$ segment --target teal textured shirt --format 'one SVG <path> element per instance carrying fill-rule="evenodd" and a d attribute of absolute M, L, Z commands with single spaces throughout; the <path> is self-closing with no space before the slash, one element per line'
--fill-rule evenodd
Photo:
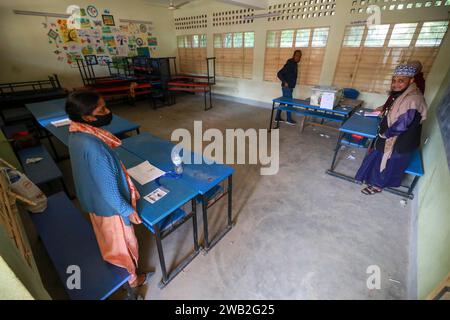
<path fill-rule="evenodd" d="M 78 199 L 83 209 L 94 214 L 107 217 L 115 215 L 120 215 L 123 219 L 126 225 L 130 225 L 128 216 L 134 212 L 130 202 L 130 193 L 125 174 L 122 169 L 120 160 L 112 148 L 96 137 L 90 134 L 79 132 L 69 133 L 69 150 L 74 182 Z"/>

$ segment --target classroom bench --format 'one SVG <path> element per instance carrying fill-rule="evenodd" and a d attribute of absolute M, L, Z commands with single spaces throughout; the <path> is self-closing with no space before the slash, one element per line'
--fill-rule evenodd
<path fill-rule="evenodd" d="M 47 251 L 70 298 L 74 300 L 105 300 L 118 289 L 124 285 L 127 290 L 129 297 L 134 298 L 133 293 L 127 282 L 130 276 L 126 269 L 115 266 L 104 261 L 101 255 L 94 232 L 91 225 L 75 207 L 65 194 L 61 192 L 48 197 L 48 208 L 41 214 L 31 214 L 32 221 Z M 73 271 L 71 266 L 75 266 L 80 272 L 80 288 L 69 288 L 67 284 L 72 284 Z"/>
<path fill-rule="evenodd" d="M 368 149 L 373 141 L 378 135 L 378 127 L 380 119 L 377 117 L 365 117 L 363 112 L 371 110 L 367 110 L 362 109 L 352 115 L 343 125 L 340 129 L 340 134 L 335 148 L 331 166 L 325 173 L 351 182 L 360 183 L 354 179 L 354 178 L 335 171 L 337 156 L 343 145 L 358 148 L 363 148 Z M 424 175 L 424 171 L 421 150 L 417 149 L 412 156 L 408 167 L 404 172 L 414 177 L 410 185 L 399 187 L 401 188 L 385 188 L 385 190 L 394 194 L 412 199 L 414 198 L 413 191 L 420 177 Z"/>
<path fill-rule="evenodd" d="M 56 180 L 60 181 L 61 184 L 65 193 L 70 197 L 69 193 L 64 181 L 63 176 L 60 170 L 47 150 L 42 144 L 37 146 L 23 149 L 16 151 L 25 174 L 33 183 L 37 185 L 41 185 L 49 183 Z M 39 158 L 37 157 L 43 158 L 41 161 L 34 163 L 27 164 L 26 161 L 30 158 Z"/>

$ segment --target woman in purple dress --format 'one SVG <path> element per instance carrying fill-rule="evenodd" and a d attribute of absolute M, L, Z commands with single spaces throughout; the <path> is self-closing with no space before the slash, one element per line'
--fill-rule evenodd
<path fill-rule="evenodd" d="M 414 77 L 416 73 L 416 67 L 409 65 L 401 65 L 396 68 L 392 79 L 390 95 L 384 106 L 382 114 L 382 119 L 380 123 L 378 136 L 374 143 L 374 147 L 369 151 L 357 173 L 355 179 L 368 185 L 360 191 L 364 194 L 369 195 L 381 192 L 384 188 L 400 186 L 403 178 L 405 169 L 408 167 L 412 153 L 420 146 L 422 122 L 426 119 L 427 111 L 427 106 L 422 93 L 418 88 L 414 82 Z"/>

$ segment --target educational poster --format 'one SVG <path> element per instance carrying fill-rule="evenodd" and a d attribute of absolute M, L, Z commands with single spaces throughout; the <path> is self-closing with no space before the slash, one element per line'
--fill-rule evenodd
<path fill-rule="evenodd" d="M 60 35 L 63 41 L 64 44 L 69 43 L 78 42 L 77 31 L 76 29 L 72 29 L 68 28 L 67 24 L 67 20 L 63 19 L 58 19 L 57 23 L 58 23 Z"/>
<path fill-rule="evenodd" d="M 128 46 L 120 46 L 118 47 L 117 48 L 117 55 L 121 57 L 127 57 L 128 55 Z"/>
<path fill-rule="evenodd" d="M 114 35 L 103 35 L 102 40 L 103 38 L 103 42 L 106 47 L 115 47 L 116 45 L 115 39 Z"/>
<path fill-rule="evenodd" d="M 131 45 L 136 46 L 136 37 L 133 35 L 129 35 L 128 38 L 128 44 Z"/>
<path fill-rule="evenodd" d="M 148 46 L 151 47 L 156 47 L 157 45 L 157 38 L 155 37 L 148 37 Z"/>
<path fill-rule="evenodd" d="M 140 47 L 142 48 L 137 48 L 137 51 L 139 56 L 143 56 L 150 57 L 150 52 L 148 47 Z"/>
<path fill-rule="evenodd" d="M 96 55 L 84 55 L 84 57 L 86 61 L 87 64 L 93 65 L 97 65 L 98 63 Z"/>
<path fill-rule="evenodd" d="M 116 56 L 118 55 L 118 51 L 116 47 L 107 47 L 109 55 L 112 56 Z"/>
<path fill-rule="evenodd" d="M 105 48 L 102 44 L 96 44 L 95 50 L 96 48 L 96 53 L 99 55 L 105 55 L 107 52 Z"/>
<path fill-rule="evenodd" d="M 128 56 L 131 57 L 138 55 L 137 50 L 137 49 L 136 45 L 130 45 L 129 43 L 128 48 Z"/>
<path fill-rule="evenodd" d="M 93 23 L 94 27 L 101 27 L 103 26 L 103 22 L 100 20 L 93 20 Z"/>
<path fill-rule="evenodd" d="M 51 52 L 59 62 L 64 62 L 73 67 L 77 67 L 76 59 L 83 59 L 93 65 L 104 65 L 112 61 L 112 58 L 127 57 L 132 57 L 138 55 L 149 55 L 150 49 L 154 50 L 158 44 L 157 38 L 152 35 L 150 25 L 143 23 L 119 23 L 118 18 L 113 15 L 108 9 L 99 9 L 93 5 L 89 5 L 84 8 L 76 7 L 73 11 L 72 16 L 68 19 L 50 19 L 46 18 L 45 23 L 41 23 L 44 27 L 48 41 L 52 46 Z"/>
<path fill-rule="evenodd" d="M 86 9 L 87 14 L 92 18 L 96 18 L 98 15 L 98 11 L 96 7 L 92 5 L 88 5 Z"/>
<path fill-rule="evenodd" d="M 104 34 L 108 34 L 112 33 L 111 28 L 112 27 L 107 26 L 103 26 L 102 29 L 102 33 Z"/>
<path fill-rule="evenodd" d="M 128 37 L 126 35 L 122 34 L 116 34 L 115 36 L 115 40 L 118 46 L 127 46 L 128 44 Z"/>
<path fill-rule="evenodd" d="M 130 23 L 129 26 L 129 33 L 132 34 L 136 34 L 140 32 L 139 29 L 138 25 L 134 23 Z"/>
<path fill-rule="evenodd" d="M 144 42 L 143 38 L 141 37 L 137 37 L 136 40 L 136 45 L 139 47 L 143 47 L 145 43 Z"/>
<path fill-rule="evenodd" d="M 112 62 L 112 58 L 110 56 L 104 55 L 102 56 L 97 56 L 97 58 L 98 64 L 103 65 L 107 65 L 107 64 Z"/>
<path fill-rule="evenodd" d="M 108 26 L 115 26 L 114 17 L 111 15 L 102 15 L 102 17 L 103 25 Z"/>
<path fill-rule="evenodd" d="M 84 56 L 89 55 L 94 55 L 96 52 L 95 48 L 91 45 L 89 44 L 87 45 L 82 47 L 81 52 Z"/>
<path fill-rule="evenodd" d="M 82 55 L 80 53 L 76 52 L 68 52 L 67 54 L 66 52 L 67 59 L 67 63 L 73 67 L 77 67 L 77 65 L 76 60 L 81 59 L 82 59 Z"/>

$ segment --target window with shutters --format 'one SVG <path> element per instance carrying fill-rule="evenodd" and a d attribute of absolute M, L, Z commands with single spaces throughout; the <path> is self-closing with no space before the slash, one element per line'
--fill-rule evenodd
<path fill-rule="evenodd" d="M 447 32 L 448 26 L 448 21 L 434 21 L 432 22 L 402 23 L 368 26 L 347 26 L 334 77 L 334 85 L 341 87 L 352 87 L 361 91 L 383 93 L 389 90 L 393 71 L 397 65 L 418 59 L 423 65 L 424 78 L 430 71 L 443 39 Z"/>
<path fill-rule="evenodd" d="M 214 34 L 214 54 L 216 58 L 216 73 L 218 76 L 249 79 L 252 79 L 253 75 L 253 65 L 254 43 L 254 32 L 236 32 L 232 33 Z"/>
<path fill-rule="evenodd" d="M 288 59 L 292 58 L 294 51 L 298 49 L 302 50 L 302 58 L 299 64 L 298 83 L 304 85 L 315 85 L 319 83 L 325 51 L 328 39 L 329 27 L 322 27 L 318 28 L 306 28 L 294 30 L 276 30 L 267 32 L 264 73 L 264 81 L 278 82 L 277 73 L 284 65 Z"/>
<path fill-rule="evenodd" d="M 207 52 L 207 40 L 205 34 L 197 34 L 195 35 L 185 35 L 177 37 L 178 49 L 178 55 L 180 63 L 180 73 L 197 74 L 206 74 L 207 70 L 206 62 Z"/>

